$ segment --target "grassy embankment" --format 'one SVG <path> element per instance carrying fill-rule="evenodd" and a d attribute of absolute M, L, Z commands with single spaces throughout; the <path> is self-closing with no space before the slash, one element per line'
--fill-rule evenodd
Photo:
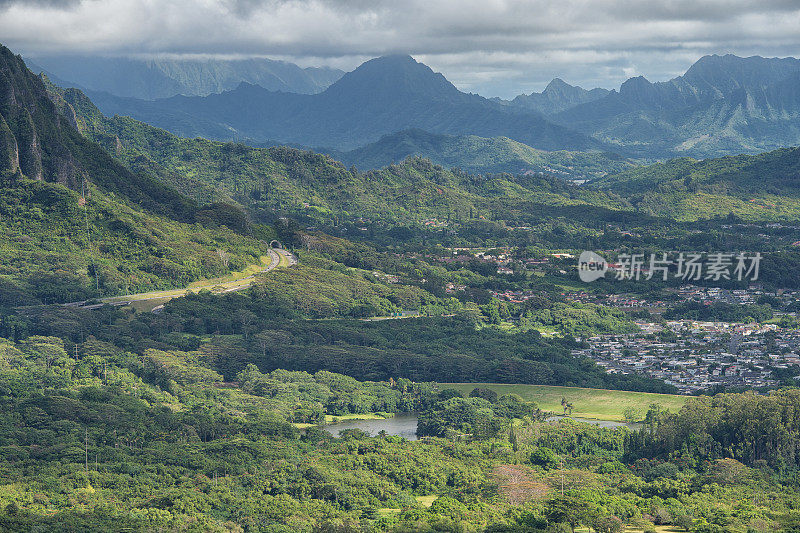
<path fill-rule="evenodd" d="M 105 298 L 101 301 L 107 303 L 130 302 L 130 305 L 139 311 L 148 311 L 174 298 L 183 296 L 189 292 L 197 292 L 203 289 L 207 289 L 216 292 L 227 292 L 239 290 L 249 287 L 255 275 L 271 268 L 282 268 L 290 265 L 288 258 L 282 254 L 271 251 L 260 258 L 260 264 L 250 264 L 243 271 L 233 272 L 225 276 L 211 279 L 199 280 L 190 284 L 186 288 L 152 292 Z"/>

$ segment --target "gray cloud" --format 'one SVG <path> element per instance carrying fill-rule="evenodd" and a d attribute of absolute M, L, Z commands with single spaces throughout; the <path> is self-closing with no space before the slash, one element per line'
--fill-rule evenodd
<path fill-rule="evenodd" d="M 275 57 L 309 65 L 325 64 L 350 70 L 369 57 L 390 53 L 409 53 L 440 71 L 462 89 L 488 95 L 511 96 L 540 89 L 555 76 L 586 86 L 616 87 L 629 76 L 642 74 L 654 81 L 678 75 L 702 55 L 713 53 L 777 56 L 796 55 L 800 41 L 800 4 L 795 0 L 754 1 L 748 0 L 415 0 L 400 2 L 389 0 L 168 0 L 0 0 L 0 37 L 6 45 L 23 54 L 65 52 L 121 55 L 190 54 Z"/>
<path fill-rule="evenodd" d="M 0 10 L 2 10 L 17 5 L 22 4 L 33 5 L 38 7 L 61 8 L 71 8 L 80 3 L 80 0 L 27 0 L 27 2 L 21 2 L 18 0 L 0 0 Z"/>

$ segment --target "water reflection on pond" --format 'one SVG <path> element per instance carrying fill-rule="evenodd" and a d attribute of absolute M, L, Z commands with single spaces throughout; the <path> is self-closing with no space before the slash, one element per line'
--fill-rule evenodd
<path fill-rule="evenodd" d="M 325 430 L 338 438 L 340 431 L 351 429 L 359 429 L 375 437 L 382 430 L 388 434 L 402 437 L 411 440 L 417 440 L 416 430 L 418 417 L 416 413 L 402 413 L 388 419 L 346 420 L 321 426 Z M 629 423 L 589 419 L 577 417 L 571 417 L 575 421 L 587 423 L 607 428 L 626 426 L 632 429 L 637 429 L 641 428 L 641 423 Z M 562 416 L 553 416 L 547 420 L 555 421 L 565 417 Z"/>
<path fill-rule="evenodd" d="M 418 417 L 416 413 L 402 413 L 387 419 L 348 420 L 320 426 L 333 435 L 338 437 L 340 431 L 350 429 L 359 429 L 373 436 L 377 435 L 383 429 L 387 434 L 399 436 L 411 440 L 417 440 L 416 434 Z"/>

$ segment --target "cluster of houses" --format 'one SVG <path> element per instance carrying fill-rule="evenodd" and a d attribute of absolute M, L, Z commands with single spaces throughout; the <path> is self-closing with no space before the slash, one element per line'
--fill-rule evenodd
<path fill-rule="evenodd" d="M 756 304 L 761 296 L 771 296 L 787 302 L 800 298 L 800 291 L 787 290 L 767 291 L 756 283 L 745 289 L 726 289 L 718 287 L 706 287 L 691 285 L 683 285 L 674 290 L 680 301 L 687 302 L 693 301 L 709 305 L 713 303 Z M 566 301 L 578 303 L 593 303 L 622 308 L 659 308 L 668 306 L 668 302 L 661 300 L 650 300 L 634 294 L 612 294 L 608 295 L 581 290 L 561 293 Z M 500 299 L 524 301 L 537 294 L 537 291 L 526 290 L 498 292 L 495 296 Z"/>
<path fill-rule="evenodd" d="M 574 350 L 573 355 L 587 356 L 611 373 L 647 375 L 673 385 L 683 394 L 693 394 L 721 386 L 727 388 L 765 388 L 778 386 L 779 382 L 775 374 L 780 369 L 792 374 L 800 374 L 800 331 L 779 328 L 773 324 L 743 324 L 681 320 L 662 323 L 639 322 L 641 333 L 622 335 L 602 335 L 585 339 L 589 347 Z M 653 335 L 661 332 L 668 334 Z"/>
<path fill-rule="evenodd" d="M 570 254 L 562 254 L 556 253 L 540 258 L 526 258 L 522 260 L 515 260 L 507 253 L 501 251 L 493 253 L 486 251 L 475 250 L 467 248 L 452 248 L 452 255 L 418 254 L 414 253 L 404 254 L 405 257 L 420 258 L 424 259 L 432 263 L 467 263 L 474 260 L 486 263 L 492 263 L 496 265 L 498 274 L 505 275 L 510 275 L 514 273 L 512 263 L 516 262 L 528 270 L 535 270 L 550 263 L 551 257 L 561 259 L 575 257 Z"/>
<path fill-rule="evenodd" d="M 678 288 L 676 292 L 681 299 L 685 301 L 693 301 L 708 304 L 720 302 L 734 304 L 755 304 L 761 296 L 765 296 L 774 297 L 787 303 L 797 299 L 800 295 L 800 291 L 785 289 L 780 289 L 776 291 L 771 291 L 765 290 L 759 283 L 755 283 L 744 289 L 727 289 L 716 287 L 704 287 L 692 285 L 684 285 Z"/>

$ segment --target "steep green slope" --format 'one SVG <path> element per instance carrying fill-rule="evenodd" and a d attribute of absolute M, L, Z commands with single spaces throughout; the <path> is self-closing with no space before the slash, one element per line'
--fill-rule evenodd
<path fill-rule="evenodd" d="M 591 185 L 607 190 L 613 190 L 626 197 L 640 209 L 648 213 L 688 220 L 716 216 L 724 216 L 730 213 L 750 219 L 775 220 L 794 220 L 800 213 L 800 148 L 789 148 L 752 156 L 738 156 L 700 161 L 684 158 L 635 169 L 598 179 Z"/>
<path fill-rule="evenodd" d="M 79 190 L 87 179 L 109 192 L 121 195 L 144 208 L 181 220 L 192 220 L 195 206 L 191 201 L 147 174 L 134 174 L 122 166 L 95 144 L 84 138 L 76 129 L 75 117 L 57 112 L 42 80 L 28 71 L 20 57 L 14 55 L 7 48 L 0 46 L 0 155 L 0 173 L 10 179 L 23 175 L 33 179 L 62 184 Z"/>
<path fill-rule="evenodd" d="M 253 232 L 246 215 L 234 207 L 218 203 L 200 208 L 198 204 L 148 173 L 134 173 L 78 131 L 79 121 L 74 109 L 62 100 L 51 101 L 43 81 L 27 70 L 22 60 L 5 48 L 0 48 L 0 195 L 0 246 L 4 259 L 0 271 L 0 305 L 4 306 L 83 299 L 100 295 L 108 296 L 133 291 L 179 287 L 197 279 L 221 275 L 258 261 L 267 245 L 247 235 Z"/>
<path fill-rule="evenodd" d="M 189 192 L 200 202 L 229 198 L 248 208 L 254 215 L 283 213 L 325 223 L 368 217 L 392 223 L 415 224 L 430 218 L 466 220 L 509 208 L 520 202 L 554 205 L 595 205 L 626 209 L 625 202 L 612 195 L 567 186 L 561 179 L 532 176 L 515 177 L 507 174 L 479 177 L 461 172 L 448 171 L 424 159 L 412 158 L 386 168 L 365 172 L 349 169 L 330 157 L 287 147 L 255 148 L 246 145 L 180 137 L 127 117 L 105 118 L 81 91 L 69 89 L 60 91 L 84 134 L 104 146 L 128 166 L 148 168 L 167 182 Z M 564 153 L 565 158 L 581 156 Z M 591 164 L 592 155 L 587 157 L 587 166 Z"/>
<path fill-rule="evenodd" d="M 455 167 L 477 174 L 505 172 L 515 174 L 530 172 L 542 172 L 570 179 L 589 179 L 625 170 L 634 166 L 631 162 L 615 154 L 596 152 L 543 151 L 505 137 L 486 138 L 475 136 L 438 135 L 416 129 L 398 132 L 384 136 L 378 141 L 347 152 L 330 152 L 332 156 L 348 165 L 353 165 L 362 170 L 381 168 L 390 164 L 400 162 L 410 156 L 423 157 L 445 167 Z"/>
<path fill-rule="evenodd" d="M 0 188 L 0 249 L 4 258 L 0 273 L 0 305 L 23 305 L 44 302 L 63 302 L 150 290 L 182 287 L 195 280 L 222 275 L 259 261 L 267 245 L 224 228 L 209 229 L 198 224 L 187 224 L 154 215 L 127 205 L 117 197 L 92 187 L 84 200 L 79 194 L 57 184 L 21 179 Z"/>

